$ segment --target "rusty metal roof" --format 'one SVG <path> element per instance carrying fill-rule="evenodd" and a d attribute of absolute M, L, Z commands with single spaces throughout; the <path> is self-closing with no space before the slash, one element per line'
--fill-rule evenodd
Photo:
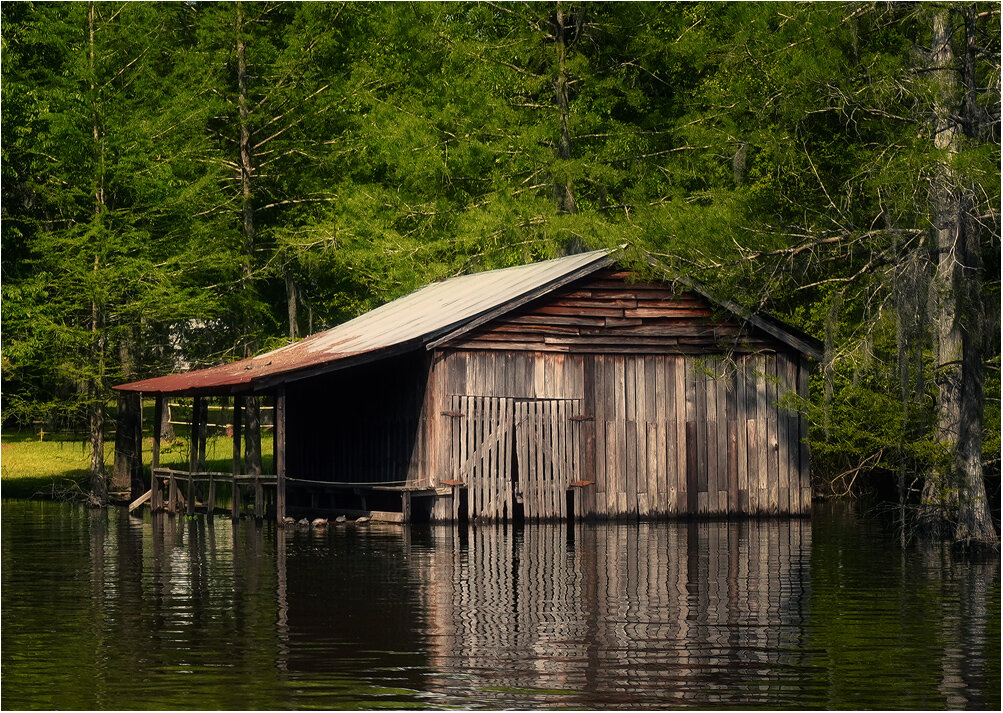
<path fill-rule="evenodd" d="M 159 394 L 220 394 L 264 392 L 277 384 L 435 346 L 567 284 L 616 262 L 610 250 L 600 250 L 514 267 L 487 271 L 447 279 L 427 286 L 326 331 L 256 357 L 206 369 L 148 379 L 118 386 L 118 390 Z M 821 344 L 815 339 L 769 315 L 751 313 L 738 305 L 715 297 L 695 282 L 666 275 L 666 279 L 676 279 L 725 310 L 806 356 L 821 359 Z M 653 268 L 664 271 L 664 267 L 651 260 Z"/>
<path fill-rule="evenodd" d="M 481 317 L 489 316 L 501 308 L 513 308 L 612 263 L 609 250 L 599 250 L 520 266 L 480 272 L 436 282 L 335 327 L 286 346 L 252 358 L 206 369 L 148 379 L 117 386 L 118 390 L 151 393 L 248 393 L 275 383 L 315 373 L 318 368 L 342 368 L 417 349 Z"/>

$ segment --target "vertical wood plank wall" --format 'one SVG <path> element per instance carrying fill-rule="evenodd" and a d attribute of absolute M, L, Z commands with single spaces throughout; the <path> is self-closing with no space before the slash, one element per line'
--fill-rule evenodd
<path fill-rule="evenodd" d="M 573 489 L 575 516 L 606 518 L 744 514 L 805 514 L 810 508 L 805 419 L 786 407 L 785 394 L 807 391 L 807 367 L 796 353 L 773 352 L 725 357 L 682 354 L 574 354 L 455 349 L 437 354 L 427 400 L 440 399 L 438 411 L 427 405 L 429 450 L 439 467 L 429 471 L 427 481 L 463 480 L 462 465 L 473 455 L 492 458 L 491 472 L 499 479 L 511 478 L 505 458 L 533 463 L 519 433 L 531 433 L 552 445 L 556 426 L 550 420 L 576 418 L 566 437 L 565 454 L 552 469 L 564 492 L 571 483 L 585 481 L 591 484 Z M 506 483 L 478 484 L 467 504 L 470 517 L 503 517 L 512 511 Z M 523 431 L 515 427 L 549 400 L 564 400 L 569 406 L 550 410 L 544 428 Z M 548 493 L 543 516 L 564 516 L 564 500 Z M 501 441 L 495 449 L 475 452 L 485 438 L 504 432 L 514 442 Z M 463 432 L 458 424 L 479 414 Z M 538 469 L 547 467 L 538 448 Z M 528 517 L 537 502 L 526 505 Z M 477 478 L 487 472 L 482 465 Z M 415 469 L 415 483 L 422 477 Z"/>

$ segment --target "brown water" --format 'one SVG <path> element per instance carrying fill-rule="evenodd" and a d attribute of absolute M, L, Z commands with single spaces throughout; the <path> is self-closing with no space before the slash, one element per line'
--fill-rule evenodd
<path fill-rule="evenodd" d="M 99 513 L 56 502 L 3 501 L 2 511 L 2 708 L 108 709 L 433 708 L 975 708 L 1000 709 L 1000 579 L 998 558 L 974 563 L 929 546 L 898 549 L 891 529 L 844 509 L 818 509 L 811 520 L 469 528 L 380 526 L 285 531 L 222 518 L 129 517 L 121 508 Z"/>

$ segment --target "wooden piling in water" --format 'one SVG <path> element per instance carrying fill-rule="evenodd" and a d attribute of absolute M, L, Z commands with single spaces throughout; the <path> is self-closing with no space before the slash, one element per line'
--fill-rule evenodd
<path fill-rule="evenodd" d="M 177 512 L 178 491 L 177 480 L 175 475 L 172 471 L 169 477 L 168 494 L 168 503 L 167 508 L 169 513 L 174 514 Z"/>
<path fill-rule="evenodd" d="M 209 476 L 208 491 L 206 507 L 207 509 L 207 514 L 211 516 L 214 515 L 216 494 L 216 481 L 214 477 L 214 474 L 210 473 Z"/>
<path fill-rule="evenodd" d="M 285 387 L 280 387 L 275 399 L 273 439 L 274 439 L 274 459 L 276 471 L 276 521 L 281 523 L 285 516 L 286 503 L 285 480 L 286 459 L 285 455 L 286 439 L 286 404 Z"/>
<path fill-rule="evenodd" d="M 160 464 L 161 432 L 161 426 L 163 411 L 163 396 L 158 394 L 155 398 L 153 425 L 153 439 L 151 461 L 151 487 L 152 491 L 151 508 L 153 512 L 159 512 L 163 507 L 163 495 L 160 482 L 156 474 L 156 470 Z"/>
<path fill-rule="evenodd" d="M 232 472 L 235 477 L 232 483 L 231 516 L 233 520 L 238 519 L 240 514 L 240 486 L 235 478 L 242 473 L 241 456 L 241 440 L 243 397 L 233 396 L 233 424 Z"/>

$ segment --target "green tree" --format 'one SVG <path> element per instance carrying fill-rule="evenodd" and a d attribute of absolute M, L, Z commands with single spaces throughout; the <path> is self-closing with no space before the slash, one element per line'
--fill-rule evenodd
<path fill-rule="evenodd" d="M 703 225 L 717 209 L 725 238 L 694 245 L 699 228 L 669 247 L 681 268 L 696 261 L 696 273 L 724 285 L 753 287 L 750 304 L 776 306 L 781 313 L 799 314 L 809 330 L 826 334 L 827 352 L 815 453 L 832 455 L 831 464 L 844 463 L 830 477 L 871 471 L 898 473 L 902 502 L 917 501 L 916 478 L 926 483 L 926 502 L 937 504 L 936 521 L 949 523 L 958 541 L 995 543 L 982 482 L 982 416 L 987 406 L 981 370 L 998 356 L 998 346 L 986 349 L 988 326 L 979 306 L 998 293 L 998 276 L 982 277 L 984 266 L 999 265 L 999 160 L 998 115 L 999 87 L 997 14 L 989 6 L 829 5 L 756 4 L 710 13 L 706 7 L 690 35 L 694 51 L 704 51 L 700 82 L 691 96 L 689 129 L 707 145 L 705 175 L 718 175 L 717 187 L 696 198 L 707 210 Z M 886 413 L 882 423 L 872 423 L 876 413 Z"/>
<path fill-rule="evenodd" d="M 157 122 L 148 117 L 150 96 L 160 94 L 176 26 L 175 9 L 141 4 L 5 4 L 4 9 L 4 99 L 17 109 L 4 120 L 4 341 L 5 421 L 77 424 L 86 416 L 91 448 L 91 489 L 99 503 L 105 499 L 104 449 L 105 409 L 111 385 L 141 372 L 133 365 L 149 361 L 142 345 L 152 342 L 149 336 L 197 309 L 200 299 L 187 290 L 186 271 L 177 257 L 188 245 L 175 234 L 162 232 L 163 224 L 171 222 L 171 202 L 162 200 L 168 171 L 158 174 Z"/>

